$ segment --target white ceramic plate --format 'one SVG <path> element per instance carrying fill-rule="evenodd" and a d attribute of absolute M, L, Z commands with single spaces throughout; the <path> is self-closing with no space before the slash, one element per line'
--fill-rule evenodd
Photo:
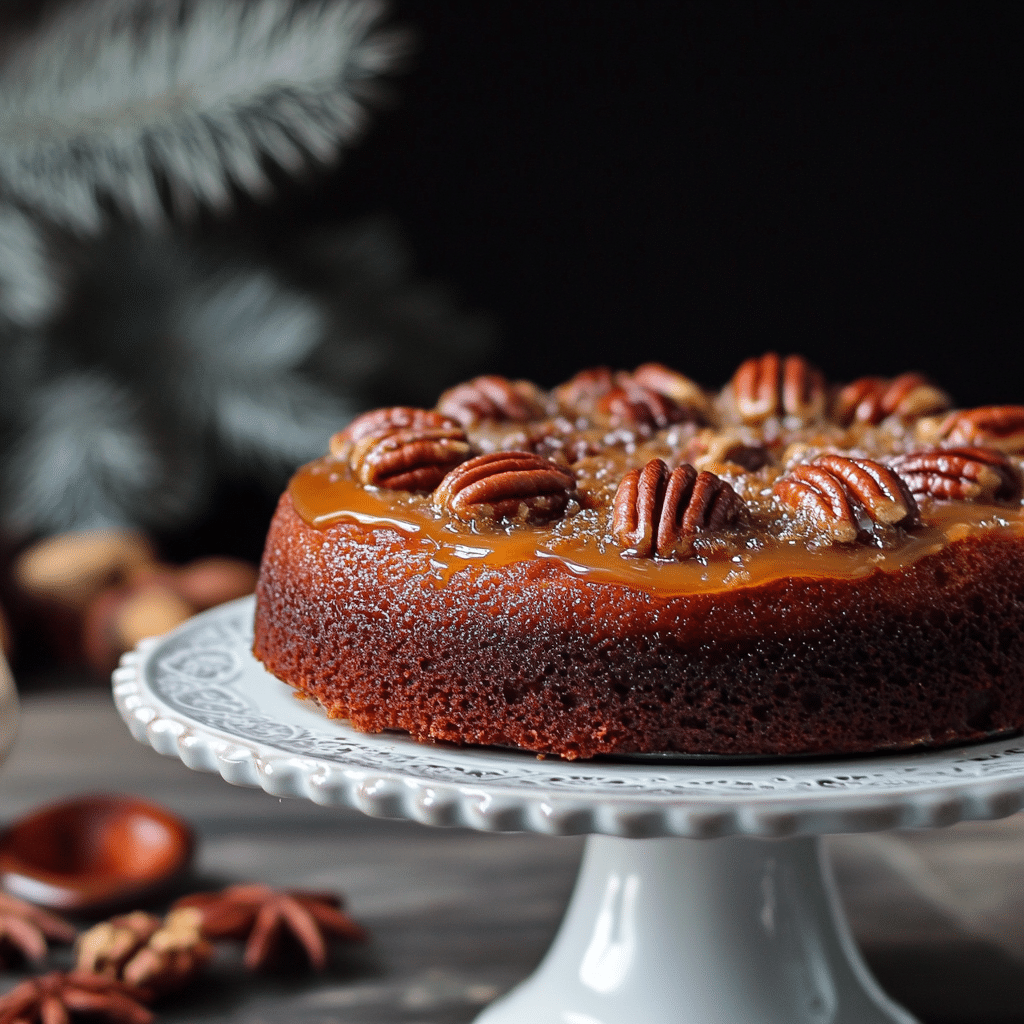
<path fill-rule="evenodd" d="M 1003 817 L 1024 807 L 1024 740 L 1014 738 L 937 751 L 820 761 L 802 760 L 736 764 L 544 760 L 525 752 L 419 743 L 399 734 L 363 734 L 333 719 L 268 673 L 251 654 L 253 598 L 246 598 L 199 615 L 162 638 L 146 641 L 114 673 L 114 693 L 118 708 L 136 738 L 196 769 L 218 772 L 231 783 L 261 787 L 273 795 L 306 798 L 321 804 L 352 806 L 374 816 L 410 818 L 431 825 L 457 825 L 486 830 L 571 834 L 594 833 L 632 837 L 679 836 L 706 838 L 730 834 L 773 836 L 945 825 L 959 820 Z"/>

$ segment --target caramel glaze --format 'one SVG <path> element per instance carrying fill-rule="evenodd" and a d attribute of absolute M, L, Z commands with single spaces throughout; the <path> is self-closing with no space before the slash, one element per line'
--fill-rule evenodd
<path fill-rule="evenodd" d="M 297 512 L 307 524 L 321 531 L 342 522 L 362 525 L 368 533 L 381 529 L 399 531 L 409 543 L 429 549 L 431 579 L 442 588 L 454 573 L 471 565 L 496 568 L 539 559 L 549 560 L 575 575 L 603 583 L 619 584 L 661 596 L 719 592 L 763 585 L 786 578 L 857 580 L 876 572 L 897 573 L 953 543 L 971 537 L 1007 538 L 1024 536 L 1024 511 L 1021 507 L 958 502 L 928 504 L 922 511 L 922 526 L 908 535 L 904 544 L 886 550 L 858 544 L 811 549 L 801 541 L 766 540 L 757 548 L 717 557 L 670 561 L 624 557 L 621 550 L 591 533 L 581 532 L 566 537 L 546 527 L 517 526 L 514 530 L 480 529 L 440 517 L 425 504 L 412 501 L 402 492 L 372 489 L 355 483 L 336 461 L 326 457 L 300 468 L 287 489 Z"/>

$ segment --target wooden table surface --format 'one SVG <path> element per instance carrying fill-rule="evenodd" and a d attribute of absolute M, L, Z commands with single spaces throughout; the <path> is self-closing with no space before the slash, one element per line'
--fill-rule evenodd
<path fill-rule="evenodd" d="M 231 786 L 218 777 L 195 772 L 132 741 L 105 692 L 83 689 L 46 692 L 23 699 L 21 732 L 13 754 L 0 771 L 0 814 L 5 823 L 46 802 L 85 792 L 130 792 L 158 801 L 189 820 L 200 839 L 193 889 L 255 879 L 275 885 L 336 889 L 346 894 L 351 912 L 374 936 L 366 947 L 341 947 L 326 974 L 257 979 L 242 973 L 235 950 L 227 950 L 189 993 L 159 1007 L 159 1021 L 176 1024 L 465 1024 L 487 1002 L 533 970 L 554 935 L 574 879 L 583 840 L 431 829 L 411 823 L 379 820 Z M 835 837 L 827 840 L 852 927 L 882 985 L 926 1024 L 1024 1024 L 1024 814 L 998 822 L 963 824 L 946 830 Z M 24 975 L 6 974 L 0 985 L 7 988 Z"/>

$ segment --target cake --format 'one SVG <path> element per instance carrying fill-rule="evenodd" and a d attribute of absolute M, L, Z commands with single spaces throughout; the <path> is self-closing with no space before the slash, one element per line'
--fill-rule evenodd
<path fill-rule="evenodd" d="M 446 391 L 432 410 L 397 407 L 369 411 L 332 437 L 328 454 L 297 472 L 280 500 L 268 534 L 257 590 L 254 652 L 272 673 L 361 731 L 401 730 L 423 740 L 513 747 L 569 759 L 644 753 L 779 757 L 900 750 L 972 741 L 1024 728 L 1024 514 L 1022 508 L 1023 405 L 956 409 L 944 391 L 917 373 L 832 385 L 803 357 L 768 354 L 745 361 L 721 391 L 710 391 L 665 365 L 647 363 L 631 371 L 587 369 L 549 392 L 530 382 L 485 375 Z"/>

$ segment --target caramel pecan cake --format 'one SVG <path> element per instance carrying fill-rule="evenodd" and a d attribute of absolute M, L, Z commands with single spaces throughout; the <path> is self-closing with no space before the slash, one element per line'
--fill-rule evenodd
<path fill-rule="evenodd" d="M 1024 405 L 953 410 L 949 396 L 917 373 L 833 386 L 802 357 L 769 354 L 744 362 L 721 392 L 710 391 L 670 368 L 650 362 L 630 372 L 589 368 L 551 391 L 490 375 L 446 391 L 434 409 L 384 408 L 363 415 L 333 437 L 327 456 L 299 470 L 281 499 L 268 537 L 257 593 L 255 653 L 273 673 L 363 731 L 403 730 L 419 738 L 516 747 L 573 758 L 641 752 L 768 756 L 864 752 L 968 741 L 1024 727 L 1024 518 L 1021 501 Z"/>

